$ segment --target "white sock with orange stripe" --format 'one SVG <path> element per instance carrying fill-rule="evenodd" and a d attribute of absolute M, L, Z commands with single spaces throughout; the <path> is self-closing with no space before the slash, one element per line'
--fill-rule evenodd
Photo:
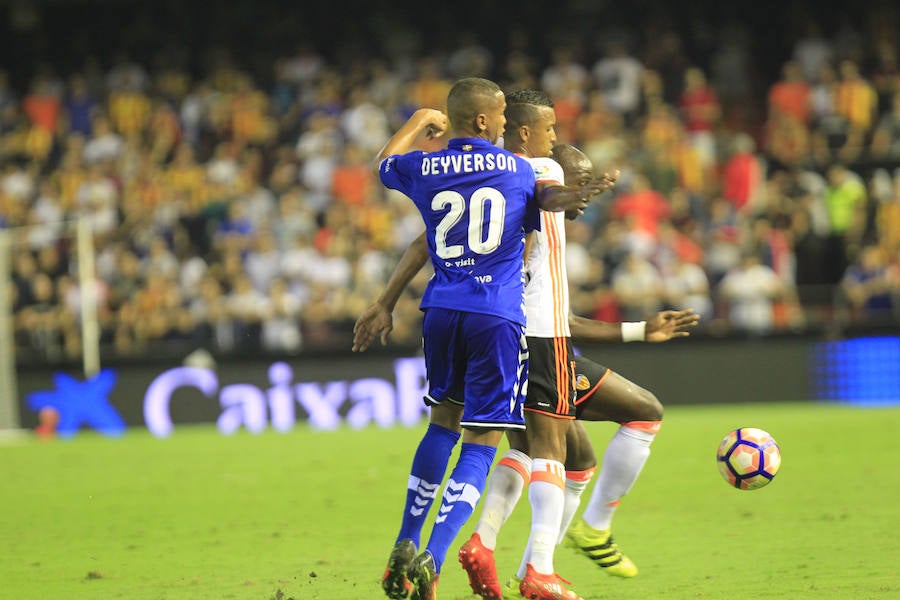
<path fill-rule="evenodd" d="M 606 530 L 610 528 L 612 518 L 621 498 L 629 491 L 639 475 L 650 454 L 650 446 L 661 425 L 660 421 L 634 421 L 621 424 L 609 444 L 604 454 L 601 470 L 595 487 L 582 517 L 587 524 L 596 529 Z"/>
<path fill-rule="evenodd" d="M 565 497 L 562 521 L 557 542 L 558 545 L 563 541 L 565 532 L 568 528 L 581 502 L 581 496 L 595 473 L 596 467 L 580 471 L 566 471 L 565 488 Z"/>
<path fill-rule="evenodd" d="M 538 573 L 554 574 L 553 559 L 556 542 L 561 524 L 565 499 L 564 466 L 561 462 L 547 459 L 535 458 L 533 462 L 529 490 L 529 498 L 532 509 L 532 518 L 531 531 L 522 564 L 519 571 L 519 576 L 524 577 L 526 566 L 529 562 Z"/>
<path fill-rule="evenodd" d="M 511 514 L 521 495 L 526 482 L 530 479 L 532 460 L 526 453 L 511 449 L 505 453 L 491 474 L 486 491 L 483 497 L 483 506 L 481 515 L 475 530 L 480 536 L 483 545 L 489 549 L 495 549 L 499 531 Z"/>

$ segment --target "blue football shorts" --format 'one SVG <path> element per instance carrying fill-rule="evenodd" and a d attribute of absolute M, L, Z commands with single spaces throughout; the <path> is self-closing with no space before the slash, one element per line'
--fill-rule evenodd
<path fill-rule="evenodd" d="M 479 313 L 465 312 L 433 307 L 426 310 L 423 321 L 423 344 L 428 385 L 427 404 L 436 405 L 446 401 L 463 405 L 462 426 L 470 428 L 524 429 L 523 402 L 527 392 L 528 352 L 523 326 L 503 318 Z"/>

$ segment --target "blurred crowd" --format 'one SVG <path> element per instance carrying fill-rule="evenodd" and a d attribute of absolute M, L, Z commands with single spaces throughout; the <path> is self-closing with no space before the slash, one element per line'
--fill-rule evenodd
<path fill-rule="evenodd" d="M 568 265 L 574 313 L 606 320 L 637 320 L 663 308 L 692 307 L 702 315 L 705 332 L 761 335 L 833 324 L 897 322 L 900 309 L 900 41 L 894 28 L 824 31 L 812 23 L 782 57 L 779 77 L 759 77 L 746 30 L 730 29 L 711 45 L 703 65 L 690 59 L 678 32 L 662 30 L 649 44 L 625 29 L 610 31 L 596 43 L 560 43 L 544 54 L 529 52 L 528 37 L 513 35 L 501 54 L 474 35 L 462 35 L 445 48 L 421 46 L 395 33 L 392 51 L 364 53 L 337 64 L 310 43 L 278 58 L 261 74 L 224 50 L 215 49 L 199 75 L 176 59 L 146 61 L 123 52 L 63 74 L 47 64 L 35 68 L 26 85 L 17 86 L 0 70 L 0 225 L 15 232 L 11 260 L 16 341 L 20 351 L 50 360 L 79 356 L 81 303 L 73 220 L 86 215 L 92 226 L 97 278 L 89 301 L 96 304 L 104 350 L 121 355 L 202 347 L 217 352 L 293 352 L 338 347 L 347 349 L 354 319 L 377 295 L 407 244 L 422 231 L 421 219 L 409 199 L 384 190 L 372 173 L 371 160 L 389 136 L 418 106 L 441 108 L 454 79 L 475 74 L 496 80 L 507 90 L 540 86 L 552 95 L 557 109 L 559 141 L 575 144 L 588 154 L 598 172 L 621 170 L 617 188 L 596 200 L 583 218 L 569 223 Z M 416 304 L 429 274 L 426 268 L 396 307 L 393 340 L 415 345 L 421 320 Z M 436 149 L 443 140 L 420 141 L 421 149 Z"/>

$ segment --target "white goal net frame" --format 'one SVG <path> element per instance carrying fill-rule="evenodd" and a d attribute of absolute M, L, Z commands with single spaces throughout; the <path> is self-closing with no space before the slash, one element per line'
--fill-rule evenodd
<path fill-rule="evenodd" d="M 19 406 L 17 368 L 12 293 L 12 255 L 17 246 L 23 243 L 33 226 L 0 229 L 0 431 L 14 431 L 21 428 L 21 418 Z M 85 377 L 94 376 L 100 369 L 100 331 L 97 316 L 97 307 L 95 301 L 96 261 L 90 217 L 83 216 L 75 220 L 64 221 L 60 223 L 64 235 L 74 236 L 76 241 L 77 278 L 81 297 L 80 308 L 81 348 L 82 368 Z"/>

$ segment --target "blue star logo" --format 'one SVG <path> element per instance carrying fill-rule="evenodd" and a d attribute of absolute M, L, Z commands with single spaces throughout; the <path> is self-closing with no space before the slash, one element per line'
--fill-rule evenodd
<path fill-rule="evenodd" d="M 26 399 L 29 408 L 37 412 L 47 408 L 53 408 L 59 415 L 59 420 L 56 430 L 61 437 L 73 437 L 82 425 L 92 427 L 104 435 L 113 436 L 122 435 L 126 428 L 125 422 L 108 400 L 109 395 L 115 386 L 117 375 L 112 369 L 103 369 L 96 375 L 82 382 L 64 373 L 58 372 L 53 375 L 55 390 L 39 391 L 29 394 Z"/>

